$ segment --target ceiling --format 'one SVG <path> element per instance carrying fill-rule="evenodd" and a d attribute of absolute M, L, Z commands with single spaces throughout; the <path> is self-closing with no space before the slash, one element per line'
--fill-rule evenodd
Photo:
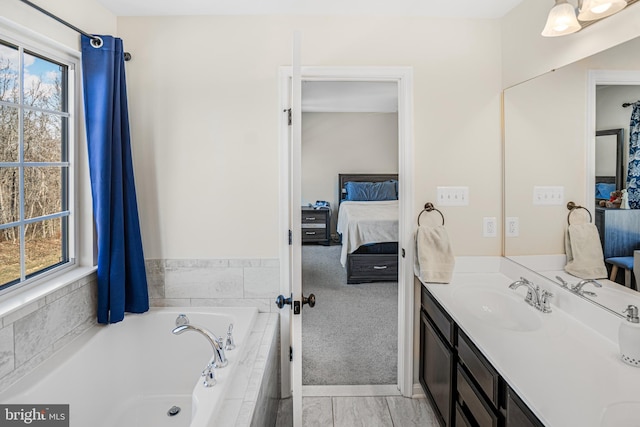
<path fill-rule="evenodd" d="M 524 0 L 356 0 L 159 0 L 96 0 L 117 16 L 198 15 L 367 15 L 451 17 L 472 18 L 500 18 Z M 550 2 L 549 8 L 553 5 L 552 0 L 539 0 Z"/>

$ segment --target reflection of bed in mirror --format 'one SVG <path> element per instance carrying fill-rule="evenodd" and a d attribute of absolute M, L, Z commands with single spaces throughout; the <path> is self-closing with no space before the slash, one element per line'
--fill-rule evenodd
<path fill-rule="evenodd" d="M 342 247 L 341 262 L 347 271 L 347 284 L 353 284 L 380 281 L 397 281 L 398 273 L 398 225 L 397 174 L 339 174 L 339 203 L 337 231 L 341 236 Z"/>

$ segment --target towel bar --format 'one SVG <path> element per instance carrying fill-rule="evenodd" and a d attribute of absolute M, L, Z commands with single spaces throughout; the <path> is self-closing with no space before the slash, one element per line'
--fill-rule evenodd
<path fill-rule="evenodd" d="M 424 208 L 420 213 L 418 216 L 417 221 L 418 226 L 420 226 L 420 216 L 425 212 L 430 212 L 435 211 L 439 213 L 442 218 L 442 224 L 444 227 L 445 221 L 444 216 L 441 211 L 435 208 L 432 202 L 427 202 L 424 207 Z"/>
<path fill-rule="evenodd" d="M 577 205 L 573 202 L 571 201 L 567 203 L 567 208 L 569 211 L 569 213 L 567 217 L 567 221 L 569 225 L 571 225 L 570 221 L 570 217 L 571 215 L 575 210 L 582 209 L 586 210 L 589 215 L 589 223 L 593 222 L 593 220 L 591 212 L 586 208 L 582 206 L 578 205 Z"/>

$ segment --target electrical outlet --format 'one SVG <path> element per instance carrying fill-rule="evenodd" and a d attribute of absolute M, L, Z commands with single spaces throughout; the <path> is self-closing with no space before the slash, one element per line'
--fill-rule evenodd
<path fill-rule="evenodd" d="M 496 218 L 494 217 L 484 217 L 483 220 L 483 237 L 496 237 L 497 235 L 497 225 Z"/>
<path fill-rule="evenodd" d="M 506 220 L 506 229 L 505 231 L 506 237 L 518 237 L 519 235 L 519 218 L 517 217 L 507 217 Z"/>
<path fill-rule="evenodd" d="M 469 204 L 469 191 L 468 187 L 437 187 L 437 205 L 442 206 L 464 206 Z"/>
<path fill-rule="evenodd" d="M 564 187 L 560 186 L 534 186 L 533 193 L 533 205 L 564 205 Z"/>

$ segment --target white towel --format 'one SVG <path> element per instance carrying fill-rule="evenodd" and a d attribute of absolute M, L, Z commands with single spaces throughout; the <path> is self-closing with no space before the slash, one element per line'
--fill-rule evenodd
<path fill-rule="evenodd" d="M 441 225 L 435 227 L 425 226 L 419 226 L 416 235 L 416 262 L 414 268 L 416 274 L 423 282 L 438 283 L 449 283 L 452 277 L 455 261 L 446 229 Z"/>
<path fill-rule="evenodd" d="M 591 223 L 585 223 L 581 224 L 572 224 L 567 227 L 565 234 L 565 250 L 567 259 L 567 263 L 565 267 L 566 272 L 582 279 L 602 279 L 608 276 L 605 264 L 598 231 L 595 225 Z"/>

